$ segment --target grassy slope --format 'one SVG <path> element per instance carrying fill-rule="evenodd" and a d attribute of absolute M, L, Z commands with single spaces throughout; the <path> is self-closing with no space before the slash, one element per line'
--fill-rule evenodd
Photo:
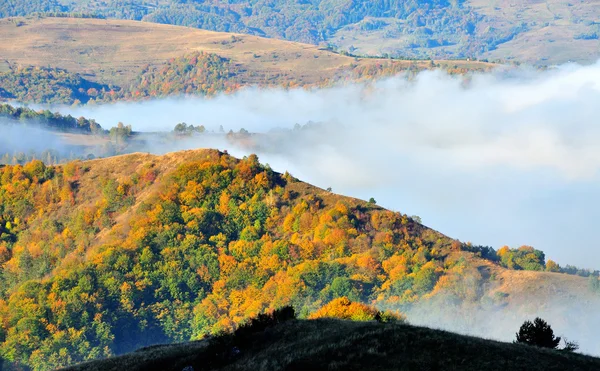
<path fill-rule="evenodd" d="M 514 1 L 498 0 L 469 0 L 464 3 L 481 17 L 474 32 L 474 39 L 481 38 L 490 28 L 498 35 L 525 24 L 525 28 L 511 40 L 502 43 L 494 50 L 476 55 L 480 58 L 510 60 L 538 64 L 557 64 L 569 61 L 594 62 L 600 57 L 600 39 L 591 40 L 575 39 L 575 36 L 597 30 L 598 25 L 588 24 L 597 21 L 600 10 L 600 0 L 581 1 L 547 0 L 543 1 L 535 0 Z M 410 33 L 394 38 L 385 37 L 386 31 L 393 30 L 400 21 L 387 18 L 382 19 L 390 25 L 380 30 L 365 31 L 353 24 L 339 30 L 331 41 L 345 50 L 352 45 L 362 54 L 379 54 L 396 50 L 405 55 Z M 446 53 L 454 53 L 457 46 L 450 45 L 429 50 L 441 49 Z"/>
<path fill-rule="evenodd" d="M 563 63 L 568 61 L 595 62 L 600 56 L 600 39 L 591 40 L 573 39 L 578 35 L 597 28 L 586 25 L 586 21 L 597 21 L 600 10 L 600 1 L 596 0 L 579 1 L 573 2 L 561 0 L 529 0 L 514 2 L 496 0 L 492 1 L 484 0 L 469 0 L 470 4 L 477 12 L 486 16 L 483 27 L 489 26 L 500 29 L 509 28 L 523 22 L 528 25 L 528 30 L 518 35 L 512 40 L 500 45 L 497 49 L 484 54 L 484 57 L 492 58 L 513 59 L 526 62 L 547 64 L 556 63 Z"/>
<path fill-rule="evenodd" d="M 109 84 L 124 85 L 131 81 L 144 65 L 161 65 L 167 59 L 195 51 L 214 53 L 230 59 L 244 69 L 261 77 L 278 75 L 308 84 L 335 77 L 337 73 L 353 64 L 364 65 L 380 62 L 376 59 L 356 59 L 320 49 L 313 45 L 236 34 L 240 41 L 232 42 L 232 34 L 143 22 L 115 20 L 58 18 L 24 19 L 25 25 L 17 27 L 10 20 L 0 19 L 0 34 L 10 42 L 0 44 L 0 55 L 2 60 L 21 65 L 48 66 L 62 68 L 71 72 L 83 74 L 87 79 Z M 442 61 L 442 65 L 456 65 L 464 68 L 487 66 L 482 64 L 457 61 L 447 62 Z M 252 83 L 252 78 L 248 77 L 248 83 Z M 407 67 L 412 62 L 406 61 Z"/>
<path fill-rule="evenodd" d="M 203 159 L 213 150 L 200 149 L 174 152 L 159 156 L 146 153 L 136 153 L 88 161 L 89 169 L 80 179 L 78 195 L 78 208 L 94 205 L 102 196 L 98 179 L 110 177 L 122 181 L 128 179 L 140 169 L 151 164 L 160 175 L 159 180 L 140 194 L 136 195 L 136 204 L 118 216 L 115 225 L 108 229 L 104 229 L 97 235 L 92 247 L 108 243 L 121 241 L 129 231 L 129 220 L 134 217 L 138 206 L 155 196 L 163 184 L 161 177 L 172 172 L 182 164 Z M 467 265 L 479 271 L 482 277 L 482 283 L 486 283 L 487 290 L 479 294 L 491 296 L 498 292 L 507 294 L 505 303 L 511 311 L 519 311 L 534 315 L 552 297 L 562 297 L 580 302 L 589 296 L 587 278 L 557 273 L 509 270 L 467 252 L 454 252 L 456 259 L 462 257 L 469 261 Z M 338 201 L 343 201 L 350 207 L 361 205 L 367 208 L 381 208 L 362 200 L 332 193 L 307 183 L 299 181 L 286 184 L 285 189 L 298 194 L 300 198 L 312 195 L 318 196 L 322 201 L 324 207 L 333 207 Z M 70 206 L 61 212 L 74 212 Z M 443 294 L 443 292 L 434 292 L 434 294 Z M 436 231 L 437 235 L 444 236 Z M 570 303 L 566 300 L 565 305 Z"/>
<path fill-rule="evenodd" d="M 507 316 L 515 316 L 520 322 L 522 316 L 532 316 L 544 314 L 553 323 L 563 323 L 567 326 L 576 322 L 568 315 L 572 302 L 587 303 L 589 296 L 587 278 L 556 273 L 508 270 L 489 261 L 479 258 L 468 252 L 455 252 L 454 259 L 465 258 L 470 266 L 479 271 L 481 275 L 480 284 L 486 288 L 478 295 L 492 297 L 497 293 L 502 293 L 505 297 L 500 304 L 505 310 Z M 97 179 L 110 176 L 123 180 L 147 164 L 154 164 L 160 175 L 169 173 L 185 162 L 195 161 L 205 157 L 206 150 L 188 150 L 157 156 L 144 153 L 137 153 L 90 161 L 90 170 L 81 178 L 79 200 L 86 200 L 86 204 L 93 205 L 101 195 L 98 190 Z M 129 230 L 129 220 L 135 216 L 137 206 L 149 199 L 158 192 L 162 183 L 158 181 L 138 196 L 136 205 L 117 217 L 117 222 L 112 228 L 102 230 L 96 237 L 95 246 L 122 240 Z M 286 184 L 286 189 L 298 193 L 300 198 L 310 195 L 318 196 L 326 207 L 332 207 L 340 200 L 352 207 L 362 205 L 369 208 L 376 207 L 358 199 L 336 194 L 303 182 L 294 182 Z M 433 295 L 444 296 L 444 291 L 434 291 Z M 561 320 L 563 313 L 566 317 Z"/>
<path fill-rule="evenodd" d="M 399 324 L 364 323 L 335 320 L 299 321 L 285 323 L 253 336 L 251 343 L 247 348 L 240 349 L 240 354 L 222 368 L 226 370 L 324 370 L 328 369 L 353 370 L 568 370 L 600 370 L 600 359 L 576 354 L 565 353 L 459 335 L 448 332 Z M 180 370 L 187 366 L 193 366 L 195 370 L 205 369 L 208 341 L 146 348 L 123 356 L 68 368 L 72 371 L 121 370 Z"/>

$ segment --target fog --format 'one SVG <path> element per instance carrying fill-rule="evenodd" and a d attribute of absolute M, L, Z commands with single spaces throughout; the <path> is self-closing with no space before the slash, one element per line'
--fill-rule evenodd
<path fill-rule="evenodd" d="M 67 145 L 62 138 L 51 132 L 35 127 L 0 119 L 0 154 L 27 153 L 36 152 L 40 153 L 45 150 L 53 150 L 63 152 L 67 149 Z"/>
<path fill-rule="evenodd" d="M 368 85 L 348 85 L 319 90 L 250 89 L 212 99 L 180 98 L 66 109 L 70 114 L 95 118 L 106 128 L 122 121 L 139 131 L 170 131 L 176 123 L 201 124 L 216 132 L 221 124 L 226 130 L 243 128 L 258 133 L 314 121 L 326 124 L 318 131 L 294 131 L 289 134 L 263 138 L 259 148 L 243 149 L 215 136 L 204 137 L 171 146 L 149 146 L 147 150 L 158 153 L 185 148 L 216 147 L 240 156 L 254 151 L 277 171 L 288 171 L 303 180 L 324 188 L 332 187 L 334 192 L 367 199 L 373 197 L 384 207 L 421 217 L 425 224 L 455 238 L 497 248 L 505 244 L 516 247 L 526 243 L 545 251 L 548 257 L 562 264 L 573 264 L 586 268 L 600 269 L 600 262 L 595 233 L 596 221 L 600 219 L 600 192 L 598 170 L 600 166 L 600 63 L 589 66 L 568 65 L 541 72 L 523 69 L 475 75 L 468 81 L 439 72 L 422 72 L 412 84 L 400 76 Z"/>
<path fill-rule="evenodd" d="M 590 66 L 567 65 L 541 72 L 522 69 L 475 75 L 468 79 L 448 76 L 441 72 L 422 72 L 413 83 L 397 77 L 366 85 L 358 84 L 318 90 L 249 89 L 211 99 L 183 98 L 60 109 L 65 113 L 94 118 L 107 129 L 121 121 L 139 131 L 169 131 L 179 122 L 204 126 L 216 133 L 221 125 L 228 131 L 243 128 L 255 133 L 269 133 L 252 136 L 252 143 L 228 141 L 224 135 L 207 134 L 171 142 L 148 137 L 148 144 L 140 150 L 158 153 L 190 148 L 211 147 L 228 150 L 232 155 L 241 156 L 254 152 L 277 172 L 289 171 L 298 178 L 323 188 L 332 187 L 334 192 L 365 199 L 374 197 L 381 206 L 412 215 L 419 215 L 425 224 L 455 238 L 493 247 L 531 245 L 546 252 L 546 256 L 564 265 L 572 264 L 585 268 L 600 269 L 600 256 L 595 229 L 600 216 L 600 62 Z M 577 295 L 566 292 L 542 293 L 518 308 L 476 306 L 472 308 L 437 302 L 423 302 L 408 312 L 411 322 L 510 342 L 522 322 L 538 315 L 548 320 L 558 334 L 579 342 L 583 352 L 600 355 L 598 299 L 581 289 Z M 320 124 L 292 130 L 295 124 L 303 125 L 312 121 Z"/>
<path fill-rule="evenodd" d="M 547 321 L 553 329 L 555 335 L 567 340 L 577 342 L 580 346 L 579 353 L 600 356 L 600 340 L 598 336 L 598 330 L 600 326 L 600 317 L 597 313 L 597 309 L 600 305 L 600 296 L 589 296 L 565 293 L 550 295 L 543 293 L 535 297 L 531 297 L 526 303 L 511 304 L 507 306 L 473 305 L 458 304 L 439 299 L 418 303 L 407 311 L 408 320 L 412 324 L 441 329 L 489 339 L 511 342 L 515 340 L 517 332 L 525 320 L 533 321 L 536 317 L 540 317 Z M 560 348 L 565 345 L 561 341 Z"/>

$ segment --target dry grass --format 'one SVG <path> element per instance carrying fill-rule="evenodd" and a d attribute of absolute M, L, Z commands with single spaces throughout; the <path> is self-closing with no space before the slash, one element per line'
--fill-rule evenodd
<path fill-rule="evenodd" d="M 311 84 L 332 77 L 352 64 L 360 65 L 381 62 L 376 59 L 357 59 L 322 50 L 313 45 L 245 35 L 215 32 L 177 26 L 122 20 L 82 19 L 66 18 L 49 18 L 35 19 L 24 19 L 25 25 L 18 27 L 8 19 L 0 20 L 0 33 L 6 42 L 0 43 L 0 60 L 6 60 L 14 64 L 57 67 L 81 74 L 94 81 L 124 85 L 131 81 L 145 65 L 160 65 L 170 58 L 196 51 L 211 52 L 230 59 L 246 71 L 248 83 L 276 76 Z M 467 62 L 452 62 L 461 66 Z M 231 41 L 234 34 L 238 41 Z M 414 62 L 406 61 L 407 66 Z"/>
<path fill-rule="evenodd" d="M 572 60 L 577 60 L 583 62 L 594 62 L 600 55 L 600 40 L 575 40 L 574 36 L 589 29 L 582 20 L 597 21 L 600 10 L 600 0 L 573 1 L 553 0 L 542 1 L 538 0 L 509 1 L 504 0 L 470 0 L 469 4 L 479 13 L 487 17 L 484 27 L 489 26 L 499 30 L 509 29 L 522 23 L 527 24 L 528 30 L 520 34 L 512 40 L 501 45 L 495 50 L 484 54 L 484 57 L 492 58 L 513 59 L 525 62 L 545 64 L 562 63 Z"/>
<path fill-rule="evenodd" d="M 576 35 L 596 31 L 598 26 L 590 25 L 590 22 L 597 22 L 600 11 L 600 0 L 571 1 L 557 0 L 466 0 L 465 5 L 470 7 L 483 18 L 477 25 L 475 35 L 484 35 L 488 28 L 495 30 L 496 34 L 507 34 L 511 30 L 524 24 L 526 28 L 524 32 L 517 34 L 515 38 L 499 45 L 496 49 L 476 56 L 479 58 L 497 59 L 544 65 L 558 64 L 570 61 L 595 62 L 600 56 L 600 39 L 592 40 L 575 39 Z M 364 31 L 355 25 L 350 25 L 337 31 L 332 41 L 344 49 L 354 45 L 361 53 L 378 55 L 385 52 L 406 51 L 410 48 L 410 34 L 391 38 L 385 36 L 387 30 L 394 30 L 397 24 L 401 25 L 404 21 L 387 18 L 382 19 L 391 25 L 380 30 Z M 460 49 L 456 44 L 437 48 L 445 53 L 456 53 Z"/>

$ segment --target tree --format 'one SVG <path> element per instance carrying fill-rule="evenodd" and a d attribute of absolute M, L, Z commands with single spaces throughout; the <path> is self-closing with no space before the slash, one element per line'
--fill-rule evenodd
<path fill-rule="evenodd" d="M 577 342 L 573 341 L 569 341 L 569 340 L 565 338 L 563 339 L 564 345 L 564 346 L 562 350 L 568 352 L 573 352 L 579 349 L 579 345 Z"/>
<path fill-rule="evenodd" d="M 525 321 L 516 335 L 516 343 L 520 343 L 545 348 L 556 349 L 561 341 L 561 337 L 555 337 L 551 326 L 541 318 L 537 317 L 533 323 L 530 321 Z"/>
<path fill-rule="evenodd" d="M 371 204 L 376 204 L 376 200 L 372 197 L 371 197 L 368 202 Z"/>
<path fill-rule="evenodd" d="M 546 264 L 546 271 L 549 272 L 560 272 L 561 268 L 560 267 L 557 263 L 552 260 L 548 260 Z"/>

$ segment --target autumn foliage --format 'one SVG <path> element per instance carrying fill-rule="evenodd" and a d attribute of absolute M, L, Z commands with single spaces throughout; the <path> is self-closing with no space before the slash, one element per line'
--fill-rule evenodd
<path fill-rule="evenodd" d="M 332 318 L 357 321 L 368 321 L 391 322 L 404 321 L 405 317 L 399 313 L 395 313 L 390 311 L 382 312 L 372 307 L 362 303 L 352 302 L 346 297 L 342 297 L 333 300 L 309 316 L 309 319 L 328 318 Z"/>
<path fill-rule="evenodd" d="M 406 216 L 371 204 L 326 193 L 263 166 L 255 155 L 239 160 L 211 149 L 157 157 L 137 154 L 123 158 L 70 163 L 63 166 L 47 166 L 39 162 L 0 168 L 0 352 L 7 362 L 43 370 L 126 352 L 149 344 L 184 341 L 235 329 L 252 317 L 286 306 L 293 306 L 302 318 L 335 299 L 346 296 L 351 301 L 372 303 L 379 308 L 396 308 L 431 293 L 441 278 L 457 269 L 457 261 L 447 260 L 453 240 L 419 225 Z"/>

